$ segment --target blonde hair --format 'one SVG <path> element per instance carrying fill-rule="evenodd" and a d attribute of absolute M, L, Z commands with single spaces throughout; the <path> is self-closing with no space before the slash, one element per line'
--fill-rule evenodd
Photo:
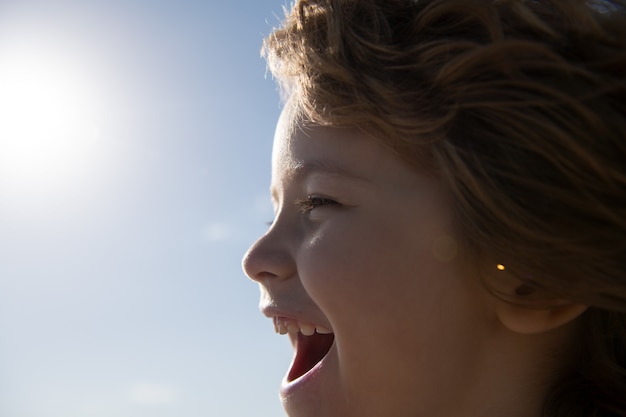
<path fill-rule="evenodd" d="M 440 176 L 454 195 L 457 222 L 466 247 L 478 259 L 502 263 L 531 288 L 594 306 L 584 317 L 582 364 L 557 388 L 546 404 L 546 416 L 626 416 L 626 4 L 622 1 L 541 0 L 301 0 L 297 1 L 282 26 L 267 38 L 263 48 L 271 70 L 284 85 L 308 120 L 324 125 L 356 127 L 375 135 L 418 169 Z"/>

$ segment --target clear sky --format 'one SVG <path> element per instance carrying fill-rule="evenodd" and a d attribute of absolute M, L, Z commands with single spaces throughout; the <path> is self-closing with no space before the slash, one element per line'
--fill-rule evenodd
<path fill-rule="evenodd" d="M 268 194 L 271 142 L 280 107 L 279 93 L 259 54 L 262 39 L 278 23 L 285 0 L 200 1 L 180 0 L 0 0 L 0 417 L 279 417 L 284 415 L 277 396 L 278 386 L 292 356 L 287 338 L 275 335 L 271 323 L 258 312 L 258 287 L 241 272 L 240 259 L 247 248 L 264 230 L 272 215 Z"/>

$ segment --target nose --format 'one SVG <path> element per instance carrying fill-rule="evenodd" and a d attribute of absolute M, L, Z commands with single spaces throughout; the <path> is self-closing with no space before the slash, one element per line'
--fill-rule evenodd
<path fill-rule="evenodd" d="M 244 256 L 242 262 L 243 269 L 247 276 L 253 280 L 262 283 L 268 279 L 281 278 L 286 278 L 292 275 L 295 271 L 295 263 L 291 254 L 287 239 L 280 231 L 275 223 L 267 233 L 256 241 L 248 250 Z"/>

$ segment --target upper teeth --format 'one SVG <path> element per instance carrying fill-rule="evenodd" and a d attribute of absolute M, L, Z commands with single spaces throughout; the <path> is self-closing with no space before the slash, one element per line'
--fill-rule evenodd
<path fill-rule="evenodd" d="M 329 334 L 333 332 L 326 327 L 300 322 L 296 320 L 284 317 L 274 317 L 274 321 L 275 331 L 280 334 L 295 333 L 300 332 L 306 336 L 310 336 L 317 332 L 319 334 Z"/>

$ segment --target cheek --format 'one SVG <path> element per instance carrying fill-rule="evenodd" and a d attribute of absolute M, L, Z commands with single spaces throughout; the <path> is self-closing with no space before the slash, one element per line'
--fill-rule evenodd
<path fill-rule="evenodd" d="M 316 233 L 314 237 L 304 244 L 300 252 L 298 260 L 298 272 L 303 285 L 311 297 L 321 307 L 335 299 L 343 296 L 345 289 L 353 285 L 355 278 L 362 274 L 359 260 L 366 249 L 363 244 L 355 245 L 354 238 L 347 235 L 346 232 L 332 227 L 327 227 Z"/>
<path fill-rule="evenodd" d="M 433 257 L 432 246 L 436 239 L 431 231 L 417 230 L 409 231 L 379 222 L 376 228 L 350 227 L 346 225 L 339 227 L 328 227 L 320 231 L 302 248 L 298 262 L 300 278 L 309 295 L 331 320 L 346 318 L 354 320 L 355 314 L 375 320 L 385 316 L 386 320 L 397 311 L 397 316 L 406 316 L 407 308 L 415 308 L 417 299 L 434 294 L 441 283 L 441 276 L 446 274 L 446 265 Z"/>

